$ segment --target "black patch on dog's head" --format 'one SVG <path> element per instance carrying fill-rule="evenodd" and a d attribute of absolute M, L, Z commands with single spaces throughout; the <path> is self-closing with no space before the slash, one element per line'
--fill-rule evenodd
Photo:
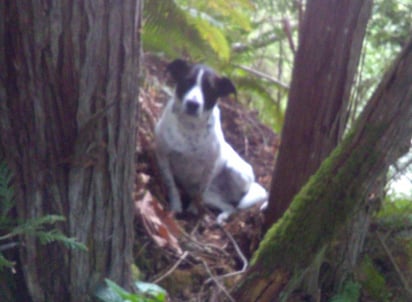
<path fill-rule="evenodd" d="M 176 96 L 182 101 L 187 92 L 197 84 L 198 75 L 202 70 L 203 72 L 200 85 L 204 99 L 204 106 L 205 110 L 209 110 L 213 108 L 219 98 L 227 96 L 232 93 L 236 95 L 236 89 L 231 80 L 226 77 L 220 77 L 210 68 L 204 65 L 198 64 L 193 64 L 181 59 L 176 59 L 167 66 L 167 68 L 176 84 Z"/>
<path fill-rule="evenodd" d="M 177 59 L 167 65 L 167 70 L 171 75 L 173 79 L 178 83 L 179 79 L 183 79 L 188 72 L 190 68 L 190 64 L 186 61 L 181 59 Z"/>

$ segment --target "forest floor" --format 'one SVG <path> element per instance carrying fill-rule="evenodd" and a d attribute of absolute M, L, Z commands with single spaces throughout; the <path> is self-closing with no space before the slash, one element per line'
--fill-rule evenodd
<path fill-rule="evenodd" d="M 167 290 L 171 301 L 218 301 L 217 296 L 226 296 L 230 302 L 229 292 L 234 287 L 246 268 L 253 253 L 257 248 L 262 236 L 262 227 L 263 217 L 258 205 L 232 215 L 225 225 L 221 226 L 216 225 L 216 212 L 205 208 L 202 214 L 197 216 L 187 214 L 177 218 L 167 210 L 168 206 L 154 155 L 153 129 L 160 116 L 165 104 L 170 98 L 173 91 L 173 86 L 166 72 L 166 62 L 153 55 L 145 55 L 143 62 L 141 85 L 138 135 L 135 200 L 136 212 L 136 242 L 134 255 L 141 279 L 161 285 Z M 257 112 L 251 111 L 232 98 L 227 98 L 220 101 L 222 125 L 226 140 L 233 146 L 236 151 L 252 165 L 258 182 L 269 190 L 275 155 L 279 144 L 279 136 L 259 121 Z"/>

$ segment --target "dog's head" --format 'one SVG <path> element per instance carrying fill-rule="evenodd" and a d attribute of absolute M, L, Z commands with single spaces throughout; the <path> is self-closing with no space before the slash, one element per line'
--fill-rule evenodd
<path fill-rule="evenodd" d="M 226 96 L 232 93 L 236 94 L 236 90 L 234 85 L 228 78 L 219 76 L 210 68 L 206 66 L 198 64 L 192 64 L 186 61 L 178 59 L 168 64 L 167 69 L 176 83 L 176 99 L 175 109 L 190 116 L 198 117 L 211 111 L 217 102 L 218 98 Z"/>

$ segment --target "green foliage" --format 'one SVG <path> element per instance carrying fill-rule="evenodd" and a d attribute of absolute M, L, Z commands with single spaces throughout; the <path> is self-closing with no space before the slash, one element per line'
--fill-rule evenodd
<path fill-rule="evenodd" d="M 409 37 L 412 29 L 412 3 L 408 0 L 375 0 L 372 15 L 367 30 L 366 37 L 363 46 L 363 58 L 358 71 L 358 78 L 353 90 L 354 100 L 354 116 L 358 115 L 379 82 L 382 75 Z"/>
<path fill-rule="evenodd" d="M 50 227 L 65 220 L 63 216 L 57 215 L 47 215 L 40 217 L 31 219 L 24 221 L 20 221 L 12 217 L 11 213 L 15 206 L 14 193 L 11 183 L 12 179 L 12 175 L 5 161 L 0 161 L 0 248 L 0 270 L 5 267 L 13 267 L 14 264 L 5 258 L 3 251 L 16 247 L 19 243 L 17 238 L 22 235 L 29 236 L 33 236 L 37 238 L 41 244 L 48 244 L 54 242 L 60 242 L 69 248 L 82 250 L 86 251 L 87 249 L 84 244 L 77 242 L 75 238 L 70 238 L 66 236 L 58 229 Z"/>
<path fill-rule="evenodd" d="M 240 88 L 244 103 L 255 109 L 259 112 L 260 120 L 277 132 L 280 132 L 283 123 L 284 117 L 285 103 L 281 103 L 273 97 L 273 90 L 267 83 L 255 79 L 246 74 L 239 76 L 233 76 L 231 77 Z M 287 96 L 287 91 L 281 88 L 278 93 L 281 93 L 281 99 Z"/>
<path fill-rule="evenodd" d="M 171 58 L 180 57 L 189 55 L 192 59 L 203 61 L 208 58 L 225 61 L 229 60 L 230 52 L 230 47 L 226 38 L 220 28 L 214 25 L 206 19 L 204 14 L 192 9 L 185 9 L 172 0 L 153 0 L 145 3 L 144 10 L 144 23 L 142 35 L 142 39 L 145 50 L 156 52 L 160 52 Z"/>
<path fill-rule="evenodd" d="M 398 49 L 406 42 L 412 29 L 412 3 L 408 0 L 375 0 L 374 12 L 371 20 L 370 29 L 372 36 L 371 43 L 376 47 L 388 47 L 393 49 L 395 47 Z"/>
<path fill-rule="evenodd" d="M 238 99 L 260 112 L 260 118 L 278 132 L 283 123 L 288 91 L 274 82 L 241 69 L 243 65 L 268 75 L 286 84 L 290 82 L 294 57 L 284 25 L 286 20 L 291 29 L 291 38 L 296 46 L 297 42 L 299 19 L 299 1 L 239 0 L 217 0 L 213 1 L 203 0 L 151 0 L 144 4 L 144 22 L 142 38 L 145 51 L 161 53 L 169 59 L 183 57 L 196 61 L 205 62 L 235 79 L 235 83 L 240 93 Z M 409 0 L 376 0 L 364 45 L 364 54 L 353 94 L 353 121 L 379 81 L 382 73 L 387 67 L 391 59 L 407 39 L 412 28 L 412 5 Z"/>
<path fill-rule="evenodd" d="M 361 286 L 359 283 L 352 280 L 348 280 L 344 283 L 343 287 L 340 292 L 331 298 L 330 302 L 355 302 L 359 300 L 360 296 L 360 292 Z"/>
<path fill-rule="evenodd" d="M 135 283 L 137 289 L 137 293 L 131 293 L 122 288 L 112 281 L 108 279 L 105 279 L 106 286 L 97 290 L 96 296 L 100 301 L 105 302 L 162 302 L 166 301 L 167 294 L 165 290 L 159 286 L 155 284 L 143 282 L 139 281 Z"/>
<path fill-rule="evenodd" d="M 361 264 L 361 273 L 363 277 L 360 282 L 364 291 L 368 292 L 368 295 L 372 297 L 373 301 L 379 302 L 383 302 L 390 301 L 391 295 L 386 284 L 385 278 L 383 274 L 377 270 L 370 258 L 366 256 Z"/>
<path fill-rule="evenodd" d="M 179 0 L 178 2 L 184 7 L 196 7 L 197 11 L 205 13 L 206 16 L 217 25 L 221 27 L 225 27 L 224 31 L 232 32 L 239 31 L 250 31 L 251 27 L 249 15 L 244 11 L 253 10 L 253 6 L 249 0 L 216 0 L 212 1 L 208 0 L 199 0 L 195 1 L 187 0 Z"/>
<path fill-rule="evenodd" d="M 0 251 L 0 271 L 5 267 L 12 268 L 14 265 L 14 263 L 6 259 Z M 1 245 L 0 247 L 1 249 Z"/>
<path fill-rule="evenodd" d="M 378 213 L 376 217 L 378 220 L 380 225 L 390 229 L 400 230 L 403 228 L 409 228 L 412 224 L 412 201 L 408 198 L 396 198 L 394 199 L 388 199 L 383 202 L 381 210 Z"/>

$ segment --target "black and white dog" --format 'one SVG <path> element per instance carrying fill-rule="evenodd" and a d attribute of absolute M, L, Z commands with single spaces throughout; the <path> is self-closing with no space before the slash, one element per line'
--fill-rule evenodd
<path fill-rule="evenodd" d="M 234 149 L 226 142 L 221 128 L 220 115 L 217 100 L 232 93 L 236 94 L 236 89 L 232 82 L 226 77 L 220 77 L 211 69 L 201 64 L 191 64 L 178 58 L 166 67 L 176 84 L 175 96 L 168 103 L 155 129 L 156 155 L 163 179 L 167 189 L 172 211 L 182 212 L 182 203 L 178 187 L 193 201 L 200 199 L 204 204 L 222 210 L 216 221 L 220 224 L 237 209 L 243 209 L 267 200 L 267 191 L 256 182 L 252 167 L 238 155 Z"/>

